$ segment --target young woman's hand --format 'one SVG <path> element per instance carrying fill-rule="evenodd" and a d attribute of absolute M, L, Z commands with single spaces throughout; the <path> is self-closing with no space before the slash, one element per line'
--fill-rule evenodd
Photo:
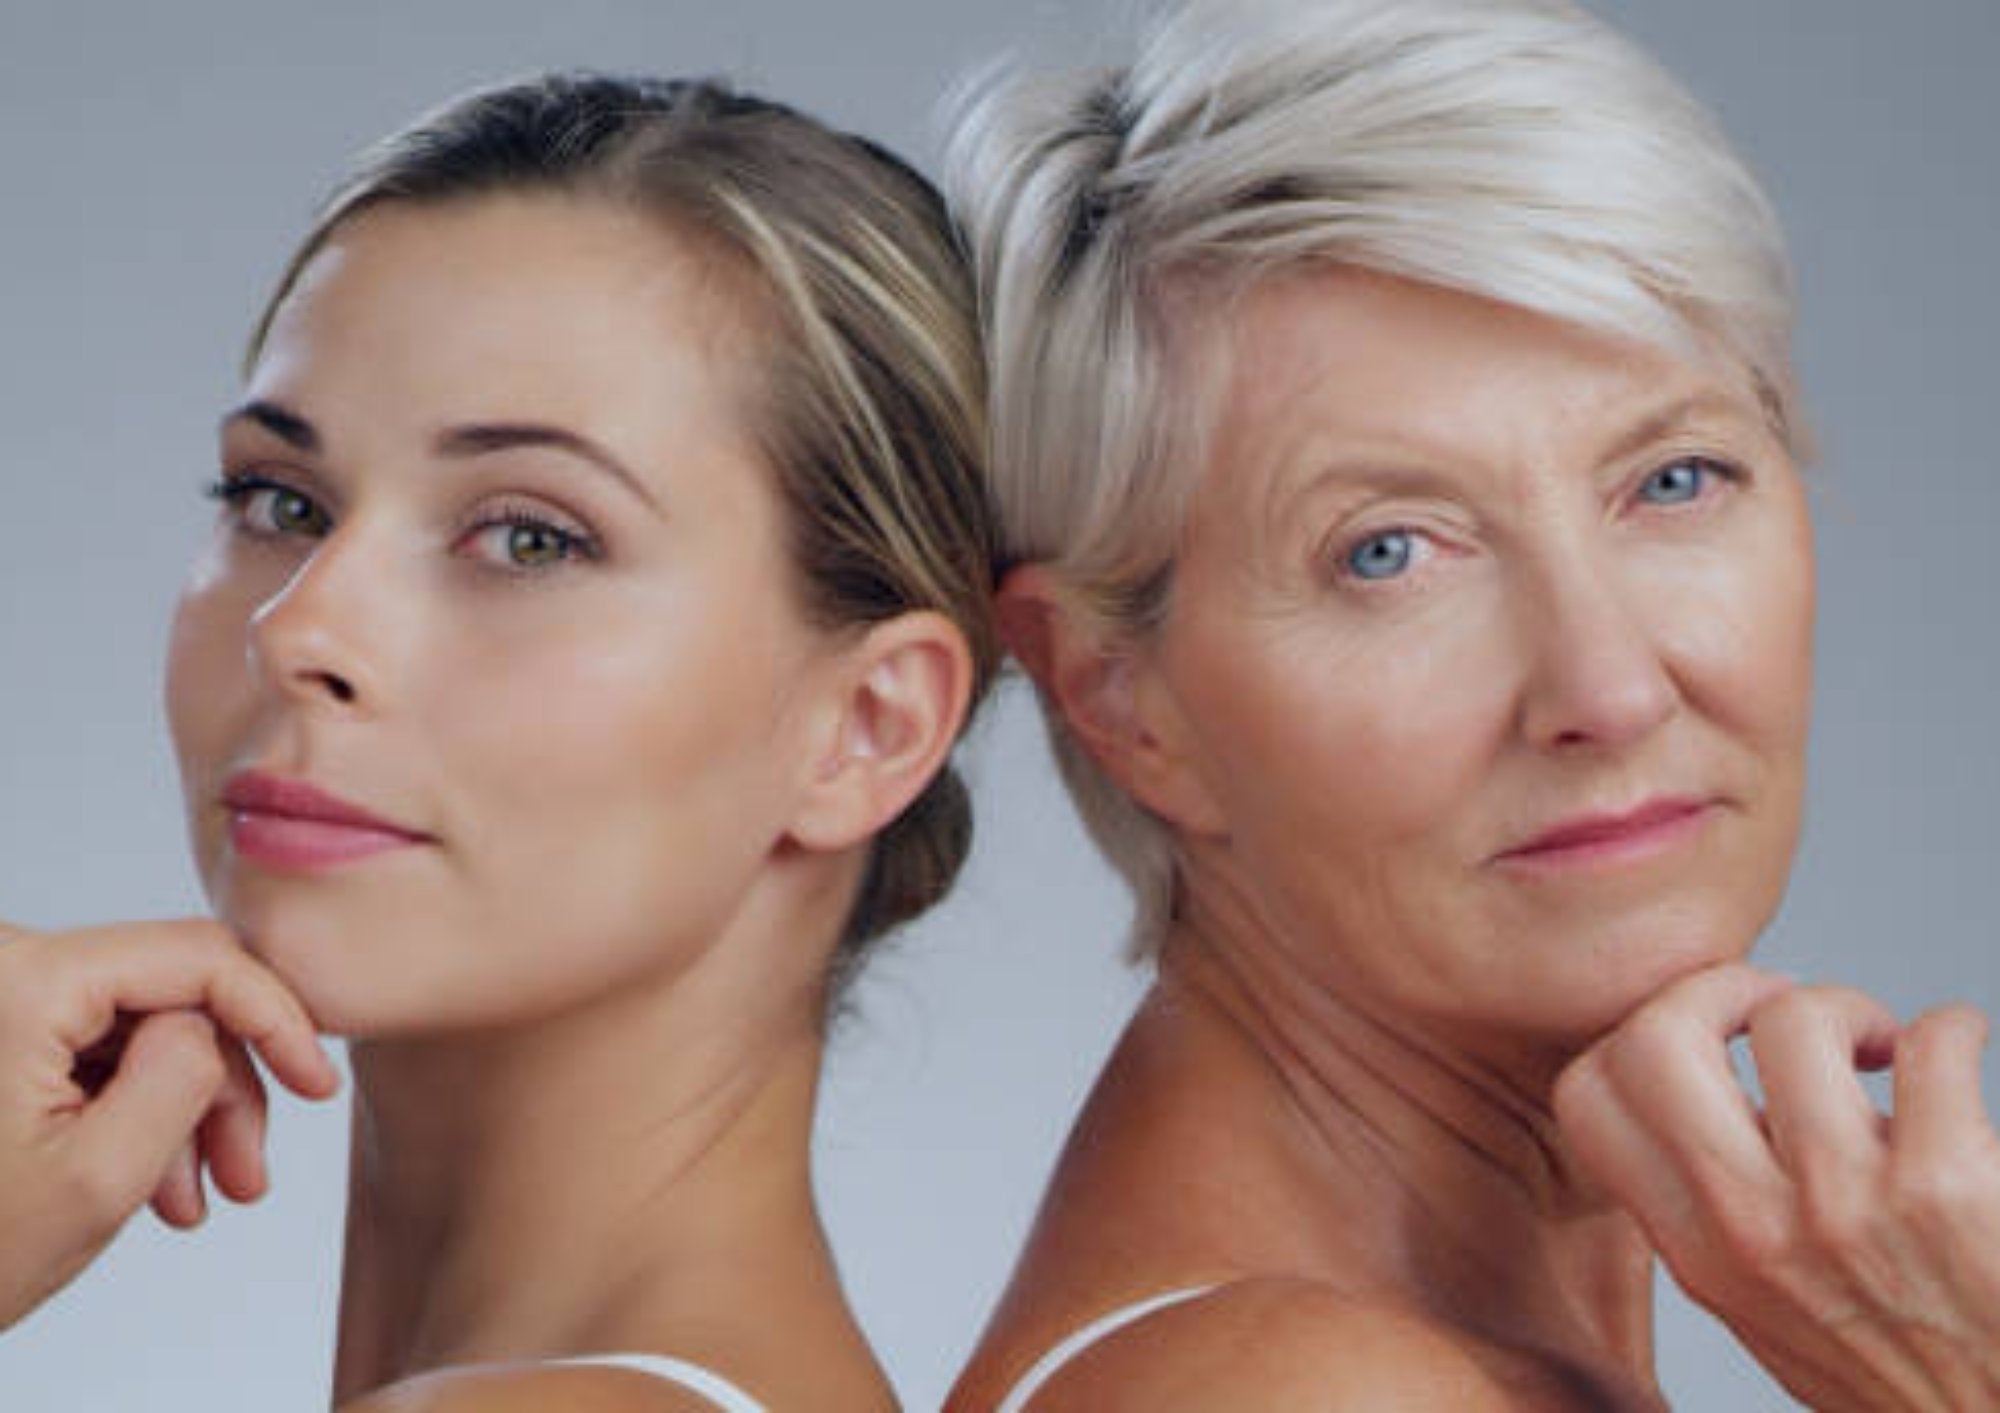
<path fill-rule="evenodd" d="M 2000 1144 L 1979 1096 L 1986 1019 L 1969 1007 L 1942 1008 L 1904 1027 L 1870 998 L 1849 989 L 1797 986 L 1742 965 L 1698 972 L 1664 991 L 1570 1066 L 1556 1087 L 1556 1112 L 1567 1143 L 1583 1168 L 1637 1218 L 1683 1288 L 1727 1325 L 1770 1373 L 1815 1410 L 2000 1410 Z M 1728 1051 L 1736 1036 L 1746 1036 L 1764 1099 L 1761 1111 L 1737 1082 Z M 1880 1114 L 1860 1083 L 1859 1071 L 1893 1067 L 1893 1114 Z"/>
<path fill-rule="evenodd" d="M 80 1272 L 148 1197 L 164 1220 L 186 1227 L 202 1219 L 202 1166 L 227 1196 L 248 1201 L 263 1191 L 264 1091 L 248 1052 L 254 1050 L 280 1082 L 305 1098 L 334 1094 L 339 1079 L 299 1001 L 213 922 L 185 921 L 42 935 L 0 925 L 0 1329 L 16 1321 Z"/>

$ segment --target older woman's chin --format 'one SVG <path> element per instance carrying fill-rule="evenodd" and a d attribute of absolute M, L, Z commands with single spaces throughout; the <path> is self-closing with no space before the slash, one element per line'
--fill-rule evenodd
<path fill-rule="evenodd" d="M 1561 1048 L 1579 1052 L 1619 1026 L 1678 981 L 1701 971 L 1742 963 L 1752 955 L 1763 924 L 1690 920 L 1689 926 L 1645 940 L 1631 939 L 1623 946 L 1607 947 L 1580 962 L 1570 985 L 1551 991 L 1550 1029 Z"/>

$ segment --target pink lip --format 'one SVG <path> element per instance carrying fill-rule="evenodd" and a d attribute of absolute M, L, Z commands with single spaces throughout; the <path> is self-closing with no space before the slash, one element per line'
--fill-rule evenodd
<path fill-rule="evenodd" d="M 1622 813 L 1586 814 L 1567 820 L 1496 856 L 1497 863 L 1541 871 L 1636 859 L 1663 851 L 1699 830 L 1715 807 L 1715 801 L 1690 798 L 1661 798 Z"/>
<path fill-rule="evenodd" d="M 431 837 L 399 826 L 305 782 L 249 770 L 229 779 L 221 801 L 232 812 L 229 838 L 240 859 L 277 870 L 308 871 L 327 869 L 386 852 L 432 842 Z"/>

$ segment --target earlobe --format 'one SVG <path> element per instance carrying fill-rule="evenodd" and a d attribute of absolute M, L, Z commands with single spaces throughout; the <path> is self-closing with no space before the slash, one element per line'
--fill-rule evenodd
<path fill-rule="evenodd" d="M 1123 642 L 1045 567 L 1027 564 L 1010 572 L 1000 586 L 997 608 L 1003 639 L 1036 684 L 1046 706 L 1059 714 L 1070 736 L 1115 783 L 1154 813 L 1183 830 L 1208 834 L 1222 830 L 1221 816 L 1195 767 L 1185 726 L 1168 695 L 1150 688 L 1147 665 L 1131 644 Z"/>
<path fill-rule="evenodd" d="M 930 782 L 947 759 L 968 707 L 973 672 L 970 652 L 958 628 L 941 614 L 927 611 L 906 613 L 870 627 L 846 657 L 837 687 L 836 717 L 814 761 L 789 835 L 809 850 L 837 851 L 864 842 L 894 819 Z"/>

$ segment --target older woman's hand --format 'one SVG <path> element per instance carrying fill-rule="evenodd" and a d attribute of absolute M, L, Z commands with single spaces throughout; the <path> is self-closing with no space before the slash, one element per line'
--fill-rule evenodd
<path fill-rule="evenodd" d="M 34 934 L 0 925 L 0 1329 L 13 1323 L 82 1270 L 148 1196 L 163 1220 L 191 1226 L 203 1213 L 199 1168 L 206 1165 L 221 1192 L 241 1202 L 263 1191 L 264 1091 L 245 1045 L 256 1050 L 281 1082 L 304 1097 L 326 1097 L 339 1083 L 302 1006 L 216 923 L 133 924 L 66 934 Z"/>
<path fill-rule="evenodd" d="M 1848 989 L 1796 986 L 1739 964 L 1700 971 L 1670 987 L 1571 1065 L 1556 1087 L 1556 1115 L 1578 1163 L 1636 1217 L 1682 1286 L 1733 1330 L 1752 1354 L 1797 1397 L 1819 1410 L 2000 1409 L 2000 1144 L 1979 1097 L 1985 1019 L 1969 1007 L 1942 1008 L 1902 1027 L 1874 1001 Z M 1736 1081 L 1727 1047 L 1746 1034 L 1765 1102 L 1761 1113 Z M 1875 1110 L 1856 1071 L 1893 1066 L 1893 1118 Z"/>

